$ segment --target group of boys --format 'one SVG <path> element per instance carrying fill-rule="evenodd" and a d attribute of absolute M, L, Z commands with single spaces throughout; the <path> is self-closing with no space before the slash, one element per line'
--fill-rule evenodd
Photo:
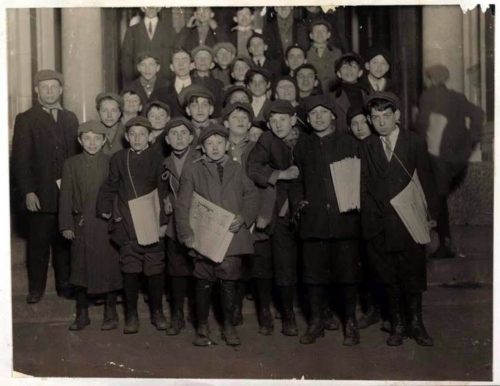
<path fill-rule="evenodd" d="M 235 327 L 243 322 L 241 312 L 246 282 L 254 281 L 260 334 L 271 335 L 274 327 L 271 303 L 273 284 L 278 288 L 277 308 L 282 320 L 282 333 L 287 336 L 299 335 L 294 310 L 297 286 L 306 286 L 308 328 L 300 338 L 302 344 L 314 343 L 328 329 L 339 329 L 339 322 L 329 314 L 332 292 L 339 299 L 345 346 L 357 345 L 360 340 L 356 308 L 360 282 L 369 281 L 373 288 L 383 287 L 390 318 L 388 345 L 399 346 L 407 336 L 424 346 L 434 345 L 422 322 L 422 293 L 426 287 L 424 248 L 415 242 L 389 201 L 418 176 L 431 214 L 435 215 L 432 174 L 424 141 L 400 125 L 400 100 L 388 90 L 389 57 L 385 50 L 373 49 L 365 62 L 355 53 L 342 54 L 328 47 L 331 27 L 323 18 L 311 21 L 309 36 L 313 43 L 307 51 L 295 44 L 286 49 L 284 74 L 266 56 L 267 43 L 262 34 L 250 32 L 245 45 L 237 34 L 236 45 L 218 41 L 214 48 L 207 46 L 208 36 L 218 36 L 212 27 L 193 22 L 204 41 L 189 51 L 179 47 L 171 56 L 172 79 L 161 84 L 161 60 L 153 52 L 139 53 L 136 65 L 140 76 L 120 94 L 102 93 L 95 98 L 100 121 L 67 124 L 63 131 L 53 110 L 63 110 L 58 101 L 62 91 L 62 76 L 54 71 L 42 71 L 35 85 L 43 115 L 56 141 L 46 147 L 60 150 L 44 183 L 60 180 L 60 194 L 51 186 L 52 197 L 59 197 L 59 229 L 64 239 L 72 241 L 72 258 L 71 275 L 65 282 L 77 287 L 77 316 L 70 329 L 81 330 L 89 324 L 87 295 L 91 293 L 112 293 L 107 297 L 102 330 L 117 329 L 116 292 L 121 283 L 101 285 L 121 271 L 125 308 L 124 334 L 139 332 L 137 305 L 142 273 L 147 278 L 151 323 L 171 336 L 179 334 L 185 326 L 184 303 L 193 277 L 197 347 L 212 344 L 208 318 L 214 284 L 218 282 L 223 316 L 222 336 L 228 345 L 241 344 Z M 222 263 L 216 263 L 199 254 L 189 218 L 193 192 L 235 215 L 229 230 L 234 235 Z M 13 147 L 15 173 L 32 216 L 49 205 L 30 196 L 36 189 L 36 166 L 28 166 L 27 154 L 36 153 L 35 142 L 42 134 L 29 134 L 21 116 L 16 124 Z M 354 157 L 361 158 L 361 211 L 340 212 L 330 170 L 331 163 Z M 149 245 L 140 244 L 131 211 L 131 201 L 157 190 L 160 198 L 160 241 Z M 97 242 L 94 233 L 104 225 L 115 252 L 105 255 L 91 244 Z M 172 315 L 168 324 L 161 306 L 166 273 L 169 277 Z M 29 304 L 40 301 L 45 285 L 30 289 Z M 58 87 L 56 99 L 49 101 L 44 87 Z M 363 328 L 378 322 L 378 315 L 371 315 L 363 321 Z M 84 151 L 77 155 L 74 146 L 77 138 Z M 214 58 L 218 66 L 218 80 L 212 74 Z M 57 203 L 50 202 L 50 214 L 57 213 Z M 325 66 L 315 62 L 319 57 L 329 61 Z M 245 46 L 249 56 L 236 56 Z M 198 7 L 196 20 L 205 17 Z M 339 82 L 336 90 L 330 93 L 333 82 Z M 85 182 L 91 175 L 93 183 L 87 186 Z"/>

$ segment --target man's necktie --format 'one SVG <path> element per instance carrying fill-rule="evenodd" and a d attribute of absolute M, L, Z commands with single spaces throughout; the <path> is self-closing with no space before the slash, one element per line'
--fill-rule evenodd
<path fill-rule="evenodd" d="M 223 165 L 220 163 L 216 163 L 217 169 L 219 176 L 221 184 L 223 181 Z"/>
<path fill-rule="evenodd" d="M 148 28 L 148 33 L 150 38 L 154 37 L 153 36 L 153 30 L 152 21 L 149 21 Z"/>
<path fill-rule="evenodd" d="M 57 108 L 53 108 L 49 110 L 51 111 L 50 112 L 55 122 L 57 122 L 58 113 Z"/>
<path fill-rule="evenodd" d="M 391 161 L 393 151 L 392 151 L 389 139 L 385 137 L 386 138 L 383 138 L 384 151 L 387 159 L 390 163 L 390 159 Z"/>

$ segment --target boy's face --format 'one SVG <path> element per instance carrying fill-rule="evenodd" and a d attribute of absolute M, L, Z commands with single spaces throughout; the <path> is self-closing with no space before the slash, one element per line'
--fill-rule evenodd
<path fill-rule="evenodd" d="M 242 136 L 246 135 L 251 126 L 251 122 L 247 112 L 242 110 L 236 109 L 228 116 L 224 122 L 224 124 L 229 130 L 233 135 Z"/>
<path fill-rule="evenodd" d="M 338 78 L 347 83 L 352 83 L 350 84 L 356 83 L 361 75 L 362 77 L 363 72 L 358 63 L 354 61 L 346 62 L 342 65 L 337 73 Z"/>
<path fill-rule="evenodd" d="M 145 14 L 145 16 L 149 18 L 153 18 L 157 16 L 161 9 L 161 7 L 142 7 L 141 9 Z"/>
<path fill-rule="evenodd" d="M 213 59 L 211 54 L 207 51 L 202 50 L 197 53 L 194 57 L 194 62 L 195 68 L 197 71 L 204 72 L 209 72 L 213 65 L 212 61 Z"/>
<path fill-rule="evenodd" d="M 160 65 L 158 64 L 154 58 L 145 58 L 138 64 L 137 68 L 139 72 L 141 75 L 141 77 L 148 81 L 154 78 L 160 69 Z"/>
<path fill-rule="evenodd" d="M 86 153 L 91 154 L 89 155 L 94 155 L 100 151 L 105 143 L 106 139 L 104 134 L 97 134 L 91 131 L 83 133 L 78 137 L 78 141 L 81 145 Z"/>
<path fill-rule="evenodd" d="M 388 72 L 390 67 L 388 62 L 386 60 L 383 55 L 378 55 L 374 57 L 369 61 L 365 65 L 366 68 L 372 76 L 378 79 L 382 78 Z"/>
<path fill-rule="evenodd" d="M 287 114 L 279 113 L 272 113 L 269 119 L 268 124 L 274 135 L 279 138 L 282 139 L 286 138 L 291 132 L 293 126 L 296 122 L 296 116 Z"/>
<path fill-rule="evenodd" d="M 323 106 L 317 106 L 309 112 L 308 115 L 308 119 L 314 131 L 318 132 L 322 132 L 330 128 L 332 121 L 336 118 L 330 110 Z"/>
<path fill-rule="evenodd" d="M 370 120 L 375 129 L 379 135 L 383 136 L 387 136 L 395 130 L 399 121 L 401 111 L 397 110 L 393 112 L 391 108 L 388 108 L 382 111 L 377 110 L 372 108 L 370 114 Z"/>
<path fill-rule="evenodd" d="M 363 114 L 358 114 L 351 119 L 350 127 L 354 135 L 357 139 L 362 140 L 366 138 L 371 134 L 367 119 L 365 115 Z"/>
<path fill-rule="evenodd" d="M 287 66 L 291 69 L 294 70 L 306 62 L 305 52 L 301 50 L 303 49 L 297 48 L 293 48 L 291 49 L 290 49 L 287 55 L 286 62 Z"/>
<path fill-rule="evenodd" d="M 249 140 L 253 142 L 257 142 L 261 135 L 262 135 L 263 131 L 261 128 L 254 126 L 253 126 L 249 129 L 248 136 Z"/>
<path fill-rule="evenodd" d="M 217 161 L 221 159 L 225 154 L 228 149 L 229 143 L 226 138 L 221 136 L 217 134 L 214 134 L 206 139 L 202 144 L 202 148 L 207 157 L 213 161 Z"/>
<path fill-rule="evenodd" d="M 244 8 L 239 10 L 238 10 L 234 19 L 235 22 L 240 26 L 244 27 L 248 27 L 252 23 L 253 17 L 253 16 L 249 8 Z"/>
<path fill-rule="evenodd" d="M 195 18 L 202 24 L 206 24 L 214 15 L 211 8 L 209 7 L 197 7 L 194 13 Z"/>
<path fill-rule="evenodd" d="M 167 111 L 162 108 L 158 107 L 153 107 L 149 109 L 147 116 L 148 119 L 151 123 L 154 128 L 154 129 L 159 130 L 163 129 L 169 120 L 170 118 L 167 112 Z"/>
<path fill-rule="evenodd" d="M 176 151 L 182 151 L 186 149 L 193 141 L 194 137 L 189 130 L 185 125 L 180 125 L 169 130 L 168 134 L 165 138 L 166 142 Z"/>
<path fill-rule="evenodd" d="M 292 10 L 292 7 L 290 6 L 278 6 L 274 8 L 276 9 L 277 14 L 280 18 L 285 19 L 289 16 Z"/>
<path fill-rule="evenodd" d="M 252 94 L 253 95 L 257 97 L 261 96 L 265 94 L 269 87 L 269 83 L 265 77 L 260 74 L 255 74 L 252 78 L 248 85 L 248 87 Z"/>
<path fill-rule="evenodd" d="M 296 90 L 295 86 L 291 81 L 287 80 L 283 80 L 279 81 L 276 87 L 276 93 L 277 99 L 283 100 L 287 100 L 291 102 L 297 101 L 296 100 L 297 96 L 296 94 Z"/>
<path fill-rule="evenodd" d="M 52 105 L 58 102 L 62 93 L 63 89 L 61 85 L 58 80 L 54 79 L 50 79 L 48 80 L 40 81 L 36 87 L 35 85 L 35 90 L 39 98 L 42 103 L 48 105 Z"/>
<path fill-rule="evenodd" d="M 331 34 L 328 30 L 328 28 L 324 25 L 315 25 L 312 29 L 310 35 L 309 35 L 311 40 L 316 43 L 321 44 L 325 43 L 327 42 L 331 35 Z"/>
<path fill-rule="evenodd" d="M 244 81 L 246 73 L 250 68 L 248 64 L 245 61 L 239 60 L 237 61 L 236 61 L 233 67 L 233 70 L 231 74 L 234 79 L 238 81 Z"/>
<path fill-rule="evenodd" d="M 173 55 L 172 60 L 171 69 L 175 74 L 176 76 L 183 77 L 189 75 L 191 68 L 191 59 L 189 55 L 185 52 L 178 52 Z"/>
<path fill-rule="evenodd" d="M 247 94 L 244 91 L 238 90 L 232 93 L 229 98 L 228 101 L 229 104 L 233 104 L 238 102 L 243 103 L 250 103 L 250 99 Z"/>
<path fill-rule="evenodd" d="M 121 116 L 121 112 L 118 103 L 114 100 L 108 99 L 104 99 L 106 100 L 101 101 L 99 106 L 99 110 L 98 112 L 102 123 L 107 127 L 112 127 L 117 123 Z"/>
<path fill-rule="evenodd" d="M 230 51 L 224 48 L 220 48 L 216 53 L 215 56 L 215 60 L 219 65 L 223 69 L 227 68 L 234 58 L 235 55 Z"/>
<path fill-rule="evenodd" d="M 145 127 L 136 125 L 129 128 L 125 135 L 126 140 L 130 143 L 131 148 L 135 151 L 140 151 L 144 150 L 147 146 L 150 138 L 149 130 Z"/>
<path fill-rule="evenodd" d="M 317 83 L 316 76 L 314 70 L 313 70 L 309 68 L 304 68 L 299 71 L 296 75 L 297 83 L 299 90 L 303 92 L 310 92 L 313 90 Z"/>
<path fill-rule="evenodd" d="M 124 107 L 123 109 L 125 113 L 132 115 L 133 114 L 137 114 L 142 110 L 142 106 L 140 97 L 136 94 L 132 94 L 127 92 L 123 95 Z"/>
<path fill-rule="evenodd" d="M 249 42 L 248 51 L 251 55 L 255 57 L 259 57 L 264 56 L 266 49 L 267 51 L 267 46 L 264 41 L 264 40 L 259 37 L 253 37 Z"/>
<path fill-rule="evenodd" d="M 195 121 L 201 123 L 207 121 L 214 110 L 213 104 L 211 102 L 208 98 L 200 97 L 195 97 L 186 107 L 186 111 L 189 116 Z"/>

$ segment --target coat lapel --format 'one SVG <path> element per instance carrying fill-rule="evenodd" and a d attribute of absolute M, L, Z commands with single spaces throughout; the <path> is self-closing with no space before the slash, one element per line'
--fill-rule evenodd
<path fill-rule="evenodd" d="M 389 169 L 390 173 L 398 173 L 404 170 L 397 158 L 407 167 L 408 162 L 409 140 L 407 132 L 406 132 L 400 128 L 400 131 L 394 149 L 394 153 L 389 164 Z"/>

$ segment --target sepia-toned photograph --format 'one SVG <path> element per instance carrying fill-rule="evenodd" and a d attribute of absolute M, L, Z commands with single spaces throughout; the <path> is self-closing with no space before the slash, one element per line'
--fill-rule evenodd
<path fill-rule="evenodd" d="M 493 262 L 495 4 L 463 8 L 459 5 L 424 5 L 248 6 L 239 0 L 234 6 L 160 7 L 16 7 L 15 2 L 5 9 L 7 129 L 10 210 L 3 214 L 10 227 L 12 331 L 12 378 L 41 377 L 47 385 L 59 378 L 89 378 L 201 380 L 210 385 L 229 380 L 304 381 L 453 381 L 462 383 L 494 381 Z"/>

